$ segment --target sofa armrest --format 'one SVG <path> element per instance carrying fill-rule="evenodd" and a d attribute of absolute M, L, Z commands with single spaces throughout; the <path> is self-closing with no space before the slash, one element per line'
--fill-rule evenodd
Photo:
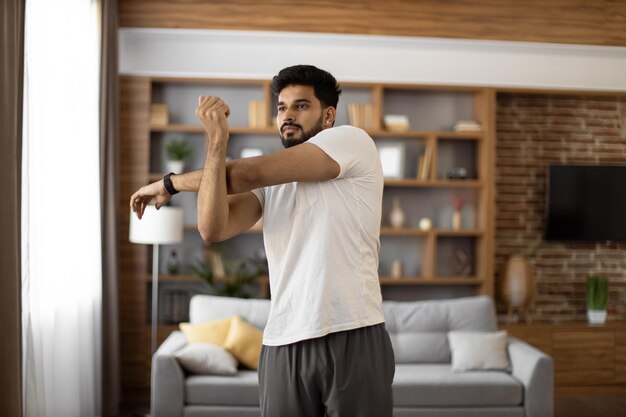
<path fill-rule="evenodd" d="M 510 337 L 508 339 L 508 351 L 512 369 L 512 375 L 524 385 L 524 408 L 526 417 L 552 417 L 554 400 L 553 393 L 553 361 L 551 357 L 541 351 L 518 339 Z"/>
<path fill-rule="evenodd" d="M 159 347 L 153 356 L 152 361 L 151 386 L 151 417 L 182 417 L 184 405 L 184 381 L 185 377 L 184 372 L 173 354 L 188 343 L 183 333 L 179 331 L 173 331 L 168 337 Z"/>

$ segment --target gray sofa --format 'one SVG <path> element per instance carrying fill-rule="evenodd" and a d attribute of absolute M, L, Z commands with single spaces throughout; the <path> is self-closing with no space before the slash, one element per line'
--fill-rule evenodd
<path fill-rule="evenodd" d="M 387 328 L 393 343 L 396 360 L 396 371 L 393 385 L 394 403 L 394 417 L 549 417 L 553 414 L 553 363 L 549 356 L 521 341 L 513 338 L 508 338 L 508 354 L 511 364 L 511 372 L 497 371 L 473 371 L 457 373 L 451 371 L 451 354 L 446 333 L 451 330 L 495 331 L 497 326 L 493 300 L 485 295 L 451 300 L 404 302 L 385 301 L 383 305 Z M 167 338 L 154 355 L 152 363 L 152 383 L 151 404 L 153 417 L 260 417 L 256 371 L 241 371 L 235 376 L 195 375 L 185 374 L 173 354 L 187 344 L 185 336 L 177 330 Z M 190 309 L 190 322 L 199 323 L 235 315 L 239 315 L 259 329 L 264 328 L 269 312 L 269 300 L 246 300 L 200 295 L 192 298 Z"/>

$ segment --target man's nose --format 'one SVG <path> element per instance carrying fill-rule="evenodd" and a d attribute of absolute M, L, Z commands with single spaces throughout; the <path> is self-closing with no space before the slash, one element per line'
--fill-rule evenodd
<path fill-rule="evenodd" d="M 284 111 L 283 118 L 283 122 L 293 122 L 295 119 L 295 114 L 292 110 L 288 109 Z"/>

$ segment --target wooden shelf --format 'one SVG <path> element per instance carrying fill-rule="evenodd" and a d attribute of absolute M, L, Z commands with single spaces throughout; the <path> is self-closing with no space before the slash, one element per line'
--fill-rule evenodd
<path fill-rule="evenodd" d="M 460 277 L 450 276 L 443 277 L 404 277 L 398 278 L 384 277 L 380 277 L 380 281 L 381 285 L 397 286 L 410 285 L 482 285 L 485 280 L 474 277 L 468 277 L 464 276 Z"/>
<path fill-rule="evenodd" d="M 424 231 L 418 228 L 401 228 L 385 227 L 381 227 L 380 234 L 382 236 L 409 236 L 424 237 L 428 235 L 430 231 Z"/>
<path fill-rule="evenodd" d="M 483 187 L 483 181 L 471 179 L 465 180 L 432 180 L 410 179 L 385 179 L 384 184 L 388 187 L 419 187 L 442 188 L 479 188 Z"/>
<path fill-rule="evenodd" d="M 381 227 L 380 234 L 382 236 L 400 236 L 421 237 L 425 237 L 431 234 L 433 234 L 438 237 L 461 237 L 465 236 L 474 237 L 479 237 L 483 235 L 483 231 L 478 229 L 462 229 L 458 230 L 446 229 L 432 229 L 428 231 L 424 231 L 418 228 L 403 228 Z M 184 226 L 184 232 L 197 232 L 198 229 L 196 224 L 188 224 Z M 263 232 L 262 228 L 254 227 L 243 233 L 250 234 L 258 234 Z"/>
<path fill-rule="evenodd" d="M 428 231 L 424 231 L 418 228 L 402 228 L 382 227 L 380 233 L 381 236 L 404 236 L 425 237 L 432 234 L 438 237 L 474 236 L 479 237 L 483 235 L 483 231 L 478 229 L 462 229 L 458 230 L 446 229 L 432 229 Z"/>
<path fill-rule="evenodd" d="M 165 132 L 188 133 L 204 133 L 204 127 L 200 125 L 190 124 L 171 124 L 159 126 L 155 125 L 150 126 L 150 132 Z M 273 127 L 260 128 L 246 127 L 230 127 L 228 131 L 232 134 L 241 134 L 278 135 L 277 128 Z"/>
<path fill-rule="evenodd" d="M 446 140 L 482 140 L 483 136 L 483 132 L 466 132 L 444 131 L 396 131 L 381 130 L 377 131 L 368 131 L 368 135 L 379 138 L 393 137 L 424 139 L 433 136 L 439 139 Z M 190 133 L 204 133 L 204 128 L 199 124 L 170 124 L 166 125 L 150 125 L 151 132 L 167 132 Z M 278 134 L 277 128 L 273 126 L 262 128 L 247 127 L 229 127 L 229 132 L 233 134 L 259 134 L 263 135 L 274 134 Z"/>
<path fill-rule="evenodd" d="M 205 282 L 200 276 L 192 274 L 178 274 L 174 275 L 162 274 L 159 277 L 159 282 Z M 261 284 L 269 284 L 269 277 L 266 275 L 261 275 L 255 278 L 255 282 Z M 152 280 L 152 275 L 147 273 L 146 277 L 146 281 L 151 282 Z M 228 279 L 228 277 L 223 279 L 214 279 L 218 282 L 224 281 Z"/>
<path fill-rule="evenodd" d="M 448 229 L 436 229 L 432 232 L 438 237 L 480 237 L 484 234 L 482 230 L 476 229 L 462 229 L 458 230 Z"/>
<path fill-rule="evenodd" d="M 422 139 L 424 140 L 434 136 L 438 139 L 445 140 L 482 140 L 484 135 L 482 131 L 474 132 L 437 131 L 417 131 L 413 130 L 405 131 L 399 131 L 383 130 L 373 131 L 367 130 L 369 135 L 378 138 L 409 138 Z"/>

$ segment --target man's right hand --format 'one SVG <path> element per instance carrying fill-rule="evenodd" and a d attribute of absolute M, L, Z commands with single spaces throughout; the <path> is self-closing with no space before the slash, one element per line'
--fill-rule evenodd
<path fill-rule="evenodd" d="M 172 197 L 164 187 L 163 180 L 158 181 L 142 187 L 131 196 L 130 203 L 131 210 L 136 213 L 139 219 L 142 218 L 145 208 L 155 197 L 156 201 L 155 207 L 158 209 L 169 201 Z"/>

